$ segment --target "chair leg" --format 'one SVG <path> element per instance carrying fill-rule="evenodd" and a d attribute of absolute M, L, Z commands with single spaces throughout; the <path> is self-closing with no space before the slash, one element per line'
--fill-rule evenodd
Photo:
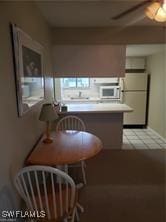
<path fill-rule="evenodd" d="M 77 219 L 76 213 L 77 215 L 76 211 L 77 213 L 77 207 L 75 207 L 72 214 L 71 222 L 74 222 L 75 220 L 75 216 L 76 218 Z"/>
<path fill-rule="evenodd" d="M 68 165 L 66 163 L 64 166 L 64 171 L 67 175 L 68 173 Z"/>
<path fill-rule="evenodd" d="M 78 209 L 76 207 L 76 221 L 80 221 L 80 218 L 78 213 Z"/>
<path fill-rule="evenodd" d="M 81 161 L 81 167 L 82 173 L 83 181 L 86 186 L 87 183 L 85 170 L 84 166 L 85 167 L 84 161 Z"/>
<path fill-rule="evenodd" d="M 74 216 L 74 219 L 76 217 L 76 221 L 78 222 L 78 221 L 80 221 L 80 217 L 79 217 L 79 211 L 82 213 L 84 212 L 84 208 L 78 202 L 76 203 L 76 208 L 75 208 L 75 216 Z M 72 222 L 73 222 L 73 219 Z M 78 210 L 80 210 L 78 211 Z"/>
<path fill-rule="evenodd" d="M 79 209 L 82 214 L 84 211 L 84 209 L 82 205 L 80 205 L 80 202 L 79 204 L 78 201 L 76 205 L 77 209 Z"/>

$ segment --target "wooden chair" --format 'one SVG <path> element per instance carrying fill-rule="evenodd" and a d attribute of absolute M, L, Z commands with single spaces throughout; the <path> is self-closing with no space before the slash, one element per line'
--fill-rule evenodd
<path fill-rule="evenodd" d="M 69 116 L 64 117 L 58 121 L 57 125 L 56 126 L 56 131 L 65 130 L 72 130 L 85 131 L 86 128 L 84 122 L 78 117 L 73 115 L 69 115 Z M 85 169 L 86 164 L 84 163 L 86 162 L 82 161 L 79 163 L 81 164 L 81 168 L 83 181 L 84 184 L 87 184 Z M 75 164 L 73 165 L 71 166 L 78 166 Z"/>
<path fill-rule="evenodd" d="M 17 174 L 14 181 L 17 190 L 25 202 L 29 210 L 34 211 L 44 211 L 45 217 L 40 219 L 43 221 L 51 221 L 60 222 L 62 221 L 67 222 L 69 221 L 74 222 L 76 216 L 77 218 L 77 206 L 76 208 L 77 201 L 76 187 L 74 182 L 72 178 L 64 172 L 52 167 L 46 166 L 29 166 L 20 170 Z M 38 218 L 37 221 L 41 221 Z"/>

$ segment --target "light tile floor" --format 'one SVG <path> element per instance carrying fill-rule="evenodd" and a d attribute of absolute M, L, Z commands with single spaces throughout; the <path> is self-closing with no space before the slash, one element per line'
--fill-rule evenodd
<path fill-rule="evenodd" d="M 166 140 L 165 140 L 157 135 L 155 133 L 148 129 L 124 129 L 123 132 L 123 149 L 160 149 L 166 149 Z"/>

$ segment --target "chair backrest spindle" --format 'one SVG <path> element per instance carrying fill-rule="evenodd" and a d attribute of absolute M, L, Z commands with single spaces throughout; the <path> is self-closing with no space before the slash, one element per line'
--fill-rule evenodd
<path fill-rule="evenodd" d="M 49 206 L 48 197 L 47 191 L 46 184 L 45 172 L 43 170 L 42 172 L 43 183 L 44 191 L 44 196 L 46 203 L 46 212 L 48 216 L 48 220 L 49 219 L 51 218 L 50 214 L 50 210 Z"/>
<path fill-rule="evenodd" d="M 37 173 L 38 172 L 34 171 L 35 176 L 35 180 L 37 189 L 37 191 L 39 199 L 39 204 L 40 210 L 43 210 L 43 206 L 42 202 L 40 189 L 38 180 Z"/>

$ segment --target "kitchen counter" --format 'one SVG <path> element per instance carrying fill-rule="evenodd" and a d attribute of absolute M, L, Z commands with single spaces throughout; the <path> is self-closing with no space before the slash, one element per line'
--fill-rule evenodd
<path fill-rule="evenodd" d="M 102 141 L 105 149 L 121 149 L 122 147 L 123 129 L 123 118 L 124 112 L 131 112 L 133 111 L 131 107 L 127 106 L 126 104 L 116 103 L 83 103 L 85 104 L 78 103 L 72 104 L 68 103 L 70 104 L 66 104 L 68 110 L 63 112 L 60 112 L 59 115 L 60 118 L 64 117 L 68 115 L 73 115 L 77 116 L 83 120 L 87 129 L 85 130 L 99 137 Z"/>
<path fill-rule="evenodd" d="M 67 107 L 67 113 L 116 113 L 131 112 L 133 111 L 133 109 L 125 104 L 117 103 L 88 103 L 82 104 L 78 103 L 80 104 L 66 104 Z M 62 112 L 65 113 L 66 113 L 66 112 Z"/>

